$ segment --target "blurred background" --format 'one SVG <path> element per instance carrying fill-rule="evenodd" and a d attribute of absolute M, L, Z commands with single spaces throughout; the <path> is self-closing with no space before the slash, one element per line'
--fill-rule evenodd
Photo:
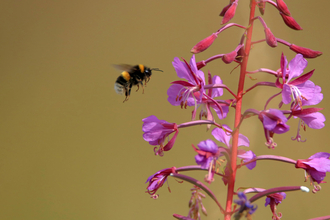
<path fill-rule="evenodd" d="M 154 156 L 153 149 L 142 137 L 142 119 L 152 115 L 170 122 L 182 123 L 190 120 L 192 108 L 184 110 L 170 105 L 167 101 L 167 90 L 171 82 L 178 79 L 172 65 L 173 57 L 182 57 L 189 61 L 191 56 L 190 49 L 198 42 L 221 28 L 219 14 L 229 1 L 193 1 L 189 0 L 171 1 L 108 1 L 100 0 L 92 1 L 78 0 L 66 1 L 33 0 L 29 1 L 1 1 L 0 6 L 0 115 L 0 219 L 71 219 L 87 220 L 122 219 L 173 219 L 172 213 L 187 215 L 192 185 L 188 183 L 179 183 L 173 178 L 169 178 L 170 194 L 166 184 L 157 193 L 161 196 L 155 201 L 147 195 L 145 182 L 149 176 L 161 169 L 174 166 L 178 167 L 195 164 L 191 143 L 197 145 L 200 141 L 213 138 L 204 125 L 181 130 L 173 148 L 162 157 Z M 329 39 L 329 2 L 318 3 L 305 0 L 286 0 L 292 15 L 304 30 L 295 31 L 287 27 L 274 7 L 267 5 L 263 18 L 276 37 L 297 45 L 324 52 L 320 58 L 308 60 L 309 64 L 305 71 L 316 70 L 311 80 L 322 87 L 324 98 L 319 107 L 324 107 L 323 114 L 329 117 Z M 328 144 L 330 140 L 328 125 L 320 130 L 307 129 L 302 135 L 308 142 L 300 143 L 289 140 L 296 134 L 297 120 L 290 120 L 291 129 L 287 134 L 274 136 L 278 146 L 274 151 L 266 148 L 261 124 L 255 117 L 244 122 L 240 131 L 250 139 L 250 147 L 257 155 L 274 154 L 296 159 L 304 159 L 317 152 L 324 151 L 330 152 Z M 251 187 L 270 188 L 278 186 L 299 185 L 310 186 L 304 182 L 304 171 L 282 163 L 261 161 L 253 171 L 243 168 L 238 171 L 236 187 Z M 278 207 L 278 211 L 283 213 L 284 219 L 306 219 L 330 214 L 327 207 L 330 190 L 330 184 L 321 184 L 322 190 L 317 194 L 297 192 L 288 193 L 286 198 Z M 114 93 L 114 83 L 119 74 L 111 64 L 139 64 L 159 68 L 165 72 L 154 72 L 144 92 L 133 89 L 130 101 L 123 103 L 124 97 Z M 280 44 L 275 49 L 261 43 L 254 46 L 250 56 L 248 70 L 254 70 L 262 67 L 277 70 L 280 66 L 280 56 L 283 51 L 290 61 L 296 54 Z M 196 56 L 196 61 L 204 60 L 214 55 L 231 52 L 238 44 L 244 30 L 233 27 L 220 34 L 210 49 Z M 231 72 L 236 65 L 232 63 L 227 65 L 220 60 L 208 64 L 202 71 L 210 70 L 213 75 L 220 75 L 223 80 L 233 91 L 237 90 L 238 70 Z M 242 109 L 253 108 L 262 109 L 267 98 L 275 93 L 277 89 L 257 88 L 245 97 Z M 247 25 L 249 1 L 240 1 L 236 13 L 231 22 Z M 203 201 L 209 215 L 201 219 L 224 219 L 210 198 Z M 271 219 L 272 213 L 262 200 L 255 202 L 259 207 L 253 219 Z M 227 190 L 219 178 L 210 187 L 224 205 Z M 252 39 L 257 40 L 264 38 L 264 30 L 257 20 Z M 253 76 L 260 81 L 274 81 L 273 77 L 260 73 Z M 233 126 L 233 110 L 222 123 Z M 203 179 L 205 172 L 191 172 L 192 177 Z M 246 89 L 258 81 L 246 79 Z M 278 99 L 269 106 L 277 107 Z M 222 98 L 232 98 L 227 92 Z M 330 181 L 329 173 L 325 180 Z"/>

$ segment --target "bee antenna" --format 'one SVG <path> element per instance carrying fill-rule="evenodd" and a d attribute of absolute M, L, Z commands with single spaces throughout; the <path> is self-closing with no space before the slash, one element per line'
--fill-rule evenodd
<path fill-rule="evenodd" d="M 163 71 L 158 68 L 152 68 L 151 71 L 153 70 L 163 72 Z"/>

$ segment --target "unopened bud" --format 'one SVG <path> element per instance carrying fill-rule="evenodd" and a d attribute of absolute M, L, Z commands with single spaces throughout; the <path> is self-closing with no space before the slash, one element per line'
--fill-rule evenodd
<path fill-rule="evenodd" d="M 323 53 L 319 51 L 315 51 L 308 48 L 301 47 L 293 44 L 291 44 L 290 47 L 291 50 L 297 53 L 302 54 L 304 58 L 315 58 L 323 54 Z"/>
<path fill-rule="evenodd" d="M 226 54 L 222 57 L 223 62 L 227 64 L 228 64 L 232 62 L 233 62 L 237 55 L 237 53 L 235 50 L 231 52 Z"/>
<path fill-rule="evenodd" d="M 258 2 L 258 7 L 261 14 L 264 15 L 266 3 L 264 0 Z"/>
<path fill-rule="evenodd" d="M 219 15 L 219 16 L 223 17 L 231 5 L 230 3 L 229 5 L 228 5 L 224 7 Z"/>
<path fill-rule="evenodd" d="M 237 2 L 233 2 L 226 12 L 225 13 L 223 18 L 221 24 L 225 24 L 226 23 L 234 17 L 237 6 Z"/>
<path fill-rule="evenodd" d="M 283 0 L 276 0 L 277 4 L 277 7 L 279 11 L 288 16 L 292 15 L 291 14 L 286 4 Z"/>
<path fill-rule="evenodd" d="M 194 46 L 191 50 L 191 52 L 195 54 L 198 53 L 199 53 L 205 50 L 212 45 L 212 44 L 217 37 L 217 35 L 218 34 L 214 33 L 213 34 L 206 38 L 201 41 Z"/>
<path fill-rule="evenodd" d="M 265 31 L 266 41 L 268 45 L 272 47 L 276 47 L 277 45 L 277 40 L 269 28 L 265 28 L 264 31 Z"/>
<path fill-rule="evenodd" d="M 201 204 L 201 209 L 204 215 L 207 216 L 207 212 L 206 208 L 202 205 Z"/>
<path fill-rule="evenodd" d="M 188 217 L 177 214 L 173 214 L 173 218 L 174 216 L 175 218 L 180 220 L 189 219 Z"/>
<path fill-rule="evenodd" d="M 287 26 L 295 30 L 302 30 L 301 26 L 297 23 L 293 17 L 285 15 L 284 13 L 280 12 L 280 16 L 281 15 L 283 20 Z"/>
<path fill-rule="evenodd" d="M 188 207 L 192 207 L 193 202 L 192 199 L 192 198 L 189 200 Z"/>

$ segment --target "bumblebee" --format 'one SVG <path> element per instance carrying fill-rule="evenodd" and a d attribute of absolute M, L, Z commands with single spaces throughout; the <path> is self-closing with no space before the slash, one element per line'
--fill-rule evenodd
<path fill-rule="evenodd" d="M 133 66 L 127 64 L 123 64 L 121 65 L 114 65 L 115 68 L 123 71 L 120 76 L 116 80 L 114 88 L 117 93 L 122 95 L 125 94 L 125 98 L 124 102 L 128 100 L 130 96 L 132 86 L 137 86 L 138 88 L 136 91 L 140 90 L 139 89 L 139 85 L 141 85 L 144 94 L 144 87 L 149 81 L 151 77 L 152 73 L 153 70 L 162 72 L 164 71 L 157 69 L 159 68 L 149 68 L 141 64 Z M 143 81 L 145 82 L 143 86 Z"/>

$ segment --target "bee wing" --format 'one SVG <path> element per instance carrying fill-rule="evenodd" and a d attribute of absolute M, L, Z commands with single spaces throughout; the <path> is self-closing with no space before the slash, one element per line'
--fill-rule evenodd
<path fill-rule="evenodd" d="M 113 67 L 118 70 L 121 71 L 129 71 L 134 67 L 132 65 L 126 64 L 117 64 L 119 65 L 114 64 Z"/>

